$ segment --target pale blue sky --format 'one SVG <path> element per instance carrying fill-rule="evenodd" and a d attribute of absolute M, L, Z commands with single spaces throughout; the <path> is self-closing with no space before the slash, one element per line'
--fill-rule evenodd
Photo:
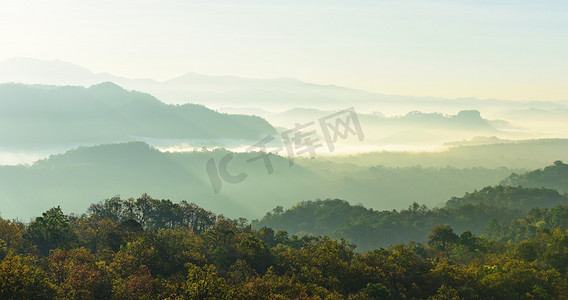
<path fill-rule="evenodd" d="M 553 100 L 568 99 L 568 4 L 564 1 L 533 0 L 489 1 L 404 1 L 237 1 L 63 1 L 24 1 L 0 1 L 0 60 L 16 57 L 33 57 L 43 59 L 59 59 L 84 66 L 96 72 L 108 72 L 129 77 L 147 77 L 162 80 L 189 72 L 217 75 L 231 75 L 262 78 L 291 77 L 322 84 L 334 84 L 392 94 L 515 99 L 532 99 Z"/>

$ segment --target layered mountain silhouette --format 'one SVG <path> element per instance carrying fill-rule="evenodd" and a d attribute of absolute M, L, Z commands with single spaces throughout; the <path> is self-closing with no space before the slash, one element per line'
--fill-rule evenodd
<path fill-rule="evenodd" d="M 297 158 L 292 166 L 286 156 L 268 155 L 274 172 L 268 171 L 261 152 L 233 153 L 223 149 L 174 153 L 161 152 L 142 142 L 131 142 L 78 148 L 38 161 L 30 166 L 0 166 L 0 212 L 5 218 L 34 216 L 56 205 L 61 205 L 66 211 L 83 213 L 88 205 L 119 194 L 124 198 L 138 197 L 145 192 L 157 198 L 170 199 L 175 202 L 187 200 L 212 211 L 234 217 L 259 218 L 267 211 L 278 205 L 289 207 L 302 200 L 331 198 L 335 196 L 376 209 L 404 208 L 418 200 L 430 206 L 435 205 L 463 192 L 493 184 L 520 170 L 501 167 L 519 160 L 519 154 L 512 150 L 509 159 L 497 159 L 501 164 L 491 163 L 492 168 L 470 167 L 459 169 L 447 166 L 446 162 L 463 161 L 465 157 L 476 160 L 468 162 L 472 166 L 477 166 L 493 148 L 482 147 L 453 150 L 446 161 L 436 162 L 437 158 L 427 154 L 401 153 L 381 156 L 375 159 L 366 155 L 347 157 L 338 160 Z M 219 175 L 222 171 L 221 161 L 231 155 L 226 170 L 232 177 L 244 172 L 246 179 L 236 182 L 229 182 L 221 177 L 222 185 L 218 193 L 214 192 L 208 166 L 210 160 Z M 411 166 L 407 167 L 385 167 L 384 164 L 399 164 L 413 160 L 445 166 L 440 168 Z M 524 146 L 520 145 L 517 152 L 523 152 Z"/>
<path fill-rule="evenodd" d="M 82 147 L 38 161 L 32 165 L 0 166 L 0 212 L 4 218 L 18 217 L 25 218 L 37 215 L 55 205 L 60 205 L 67 211 L 81 213 L 92 203 L 117 195 L 124 198 L 137 197 L 145 193 L 177 202 L 183 200 L 194 202 L 207 209 L 233 217 L 259 218 L 267 211 L 279 205 L 289 207 L 302 200 L 338 197 L 376 209 L 401 209 L 419 200 L 430 207 L 444 202 L 454 196 L 463 194 L 463 190 L 472 190 L 495 184 L 514 173 L 521 174 L 525 168 L 544 165 L 557 159 L 566 159 L 567 140 L 542 140 L 529 142 L 451 148 L 448 152 L 426 153 L 384 152 L 320 159 L 296 158 L 292 167 L 287 156 L 268 155 L 273 171 L 269 173 L 261 152 L 233 153 L 223 149 L 173 153 L 161 152 L 142 142 L 134 142 Z M 211 160 L 219 175 L 222 171 L 221 161 L 231 156 L 227 162 L 227 171 L 232 177 L 244 172 L 246 179 L 236 182 L 228 182 L 223 179 L 221 189 L 215 194 L 207 166 Z"/>
<path fill-rule="evenodd" d="M 490 123 L 493 121 L 483 119 L 480 112 L 476 110 L 463 110 L 454 115 L 447 115 L 439 113 L 426 113 L 418 111 L 413 111 L 401 116 L 387 117 L 382 114 L 377 113 L 373 114 L 358 112 L 358 119 L 365 124 L 372 125 L 394 125 L 401 126 L 410 125 L 412 126 L 417 125 L 422 128 L 426 127 L 439 128 L 450 128 L 471 131 L 494 131 L 497 129 Z M 306 122 L 315 120 L 337 112 L 307 108 L 296 108 L 280 113 L 271 113 L 264 111 L 255 111 L 255 113 L 266 119 L 273 120 L 270 122 L 278 126 L 291 127 L 295 121 Z"/>
<path fill-rule="evenodd" d="M 231 76 L 211 76 L 193 73 L 189 73 L 164 81 L 158 81 L 150 79 L 131 79 L 106 73 L 95 73 L 83 67 L 57 60 L 45 61 L 28 58 L 13 58 L 0 63 L 0 82 L 14 82 L 56 85 L 77 85 L 88 86 L 108 81 L 113 82 L 127 89 L 142 91 L 153 95 L 167 103 L 196 103 L 215 108 L 228 107 L 241 108 L 254 107 L 277 111 L 281 111 L 298 107 L 309 107 L 321 109 L 338 109 L 353 106 L 363 111 L 380 111 L 390 114 L 401 114 L 418 109 L 453 114 L 461 110 L 470 110 L 474 109 L 487 113 L 509 110 L 537 108 L 542 110 L 563 109 L 567 107 L 568 102 L 520 101 L 507 101 L 495 99 L 482 100 L 474 98 L 449 99 L 434 97 L 416 97 L 373 93 L 334 85 L 315 84 L 291 78 L 260 79 Z"/>
<path fill-rule="evenodd" d="M 506 130 L 511 127 L 508 122 L 500 120 L 490 120 L 484 119 L 478 110 L 465 110 L 453 115 L 437 113 L 427 113 L 415 111 L 400 116 L 388 117 L 379 113 L 366 113 L 358 112 L 357 117 L 365 134 L 365 145 L 440 145 L 447 142 L 463 139 L 470 139 L 476 136 L 492 136 L 498 134 L 503 137 L 508 137 Z M 250 112 L 262 117 L 278 128 L 293 128 L 298 123 L 303 124 L 316 121 L 339 111 L 323 110 L 308 108 L 296 108 L 279 113 L 273 113 L 257 109 Z M 244 111 L 237 109 L 226 109 L 221 111 L 232 113 L 239 113 Z M 359 144 L 350 143 L 355 147 Z"/>
<path fill-rule="evenodd" d="M 280 156 L 270 155 L 273 173 L 269 173 L 262 159 L 251 161 L 262 153 L 235 153 L 226 170 L 231 174 L 246 173 L 246 179 L 238 183 L 223 182 L 221 190 L 216 194 L 213 189 L 206 166 L 210 159 L 219 168 L 221 159 L 231 152 L 224 150 L 177 153 L 161 152 L 142 142 L 131 142 L 96 146 L 82 147 L 38 161 L 30 166 L 0 166 L 0 213 L 7 218 L 17 217 L 24 218 L 38 214 L 56 204 L 72 212 L 83 213 L 89 204 L 117 195 L 127 197 L 138 197 L 145 192 L 159 198 L 166 198 L 176 202 L 183 200 L 194 202 L 203 207 L 235 218 L 260 216 L 273 206 L 282 204 L 291 205 L 301 198 L 317 198 L 318 192 L 327 185 L 320 177 L 298 165 L 290 166 L 288 159 Z"/>
<path fill-rule="evenodd" d="M 105 82 L 88 88 L 75 86 L 56 86 L 9 84 L 0 84 L 0 141 L 0 148 L 10 149 L 44 148 L 49 146 L 97 144 L 149 139 L 197 140 L 241 140 L 256 141 L 269 134 L 274 134 L 275 130 L 269 123 L 259 117 L 218 113 L 203 106 L 194 104 L 174 105 L 167 105 L 148 94 L 126 90 L 113 83 Z"/>

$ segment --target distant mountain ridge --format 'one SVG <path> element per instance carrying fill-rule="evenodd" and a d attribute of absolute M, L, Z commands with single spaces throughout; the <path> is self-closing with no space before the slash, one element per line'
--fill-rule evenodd
<path fill-rule="evenodd" d="M 223 149 L 182 152 L 161 152 L 142 142 L 124 143 L 82 147 L 38 161 L 30 166 L 0 166 L 0 211 L 3 217 L 27 217 L 52 207 L 55 203 L 72 212 L 83 212 L 88 204 L 116 195 L 126 197 L 137 197 L 145 193 L 177 202 L 183 200 L 194 202 L 207 209 L 233 217 L 257 218 L 277 205 L 290 206 L 304 199 L 330 198 L 336 196 L 376 208 L 405 207 L 417 198 L 427 205 L 433 205 L 465 190 L 471 190 L 496 182 L 519 170 L 503 168 L 495 169 L 473 168 L 469 169 L 404 167 L 398 168 L 348 166 L 324 161 L 317 165 L 310 164 L 321 160 L 299 159 L 291 167 L 286 156 L 270 155 L 269 159 L 273 167 L 273 174 L 269 173 L 259 152 L 233 153 Z M 217 173 L 221 173 L 221 160 L 228 158 L 227 171 L 232 177 L 242 173 L 247 175 L 243 181 L 232 183 L 223 180 L 220 192 L 214 193 L 209 166 L 211 160 Z M 354 157 L 351 162 L 359 160 Z"/>
<path fill-rule="evenodd" d="M 334 85 L 315 84 L 291 78 L 260 79 L 231 76 L 212 76 L 193 73 L 188 73 L 162 82 L 150 79 L 131 79 L 106 73 L 95 73 L 85 68 L 58 60 L 52 61 L 45 61 L 29 58 L 13 58 L 0 63 L 0 82 L 10 82 L 35 83 L 55 85 L 79 85 L 88 86 L 102 82 L 110 81 L 126 88 L 150 93 L 167 103 L 199 103 L 213 108 L 228 107 L 256 107 L 281 111 L 308 104 L 312 107 L 323 109 L 339 109 L 355 105 L 358 109 L 374 111 L 388 109 L 387 113 L 406 113 L 427 106 L 429 111 L 439 111 L 445 113 L 454 113 L 458 111 L 475 109 L 484 112 L 535 108 L 548 110 L 568 107 L 568 101 L 551 102 L 537 101 L 508 101 L 496 99 L 481 100 L 474 98 L 447 99 L 438 97 L 420 97 L 380 94 Z"/>
<path fill-rule="evenodd" d="M 117 195 L 125 197 L 137 197 L 144 193 L 178 202 L 182 200 L 192 201 L 207 209 L 233 217 L 257 218 L 278 205 L 289 207 L 303 200 L 312 199 L 341 198 L 376 209 L 405 208 L 415 200 L 432 207 L 452 197 L 490 185 L 494 185 L 514 172 L 520 174 L 524 169 L 512 169 L 505 167 L 527 160 L 522 156 L 535 152 L 540 153 L 541 158 L 555 161 L 552 157 L 563 158 L 568 140 L 554 141 L 543 140 L 539 145 L 531 145 L 537 142 L 454 148 L 444 155 L 447 159 L 442 161 L 426 154 L 408 153 L 376 153 L 365 155 L 338 157 L 329 160 L 324 157 L 316 159 L 298 158 L 292 167 L 285 156 L 269 155 L 274 171 L 270 175 L 262 159 L 250 160 L 258 157 L 259 153 L 232 153 L 223 149 L 194 151 L 179 153 L 160 152 L 144 142 L 134 142 L 82 147 L 38 161 L 30 166 L 0 166 L 0 213 L 7 218 L 33 216 L 57 204 L 71 212 L 83 212 L 88 204 Z M 246 180 L 234 185 L 224 181 L 220 192 L 215 195 L 207 169 L 208 161 L 213 160 L 215 167 L 220 168 L 220 161 L 227 155 L 233 155 L 226 168 L 230 175 L 247 174 Z M 492 159 L 483 166 L 478 162 L 486 160 L 490 154 Z M 508 153 L 507 157 L 495 156 L 496 153 Z M 550 172 L 550 176 L 563 173 Z M 419 167 L 420 163 L 428 167 Z"/>
<path fill-rule="evenodd" d="M 53 86 L 10 84 L 0 84 L 0 126 L 5 129 L 0 132 L 1 148 L 16 149 L 42 147 L 53 145 L 81 145 L 131 141 L 141 138 L 164 139 L 243 140 L 256 141 L 269 134 L 276 134 L 275 129 L 267 122 L 260 117 L 239 115 L 222 114 L 197 104 L 167 105 L 148 94 L 126 90 L 113 83 L 106 82 L 86 88 L 77 86 Z"/>
<path fill-rule="evenodd" d="M 483 130 L 494 131 L 495 129 L 490 123 L 490 121 L 482 118 L 481 113 L 477 110 L 463 110 L 454 115 L 448 115 L 440 113 L 428 113 L 417 111 L 413 111 L 401 116 L 387 117 L 380 113 L 371 114 L 363 112 L 358 112 L 358 118 L 364 121 L 378 123 L 382 125 L 397 124 L 395 125 L 414 124 L 419 124 L 420 126 L 437 127 L 449 127 L 470 130 Z M 334 111 L 327 111 L 315 109 L 303 108 L 295 108 L 278 114 L 274 114 L 270 119 L 279 117 L 284 120 L 301 120 L 305 121 L 314 120 L 334 113 Z M 269 116 L 264 117 L 269 119 Z"/>
<path fill-rule="evenodd" d="M 428 113 L 417 111 L 413 111 L 403 115 L 390 117 L 380 113 L 373 113 L 357 110 L 357 117 L 365 134 L 365 145 L 424 145 L 441 144 L 458 139 L 471 138 L 478 136 L 492 136 L 496 135 L 507 136 L 507 131 L 511 126 L 505 121 L 488 120 L 482 117 L 480 112 L 476 110 L 462 110 L 456 114 Z M 231 113 L 241 113 L 256 114 L 265 119 L 277 128 L 294 128 L 295 124 L 304 124 L 315 121 L 338 112 L 340 110 L 325 110 L 303 107 L 305 108 L 296 108 L 279 113 L 274 113 L 256 109 L 245 111 L 237 109 L 220 109 L 220 111 Z"/>
<path fill-rule="evenodd" d="M 316 175 L 298 165 L 290 167 L 288 159 L 280 156 L 272 155 L 270 159 L 274 169 L 273 175 L 268 173 L 262 160 L 248 162 L 259 153 L 235 153 L 228 166 L 230 174 L 242 172 L 247 174 L 246 180 L 238 184 L 224 183 L 220 193 L 214 194 L 205 164 L 212 159 L 218 165 L 221 159 L 231 152 L 223 149 L 177 153 L 161 152 L 142 142 L 124 143 L 82 147 L 38 161 L 30 166 L 0 166 L 0 212 L 3 217 L 28 217 L 30 211 L 35 213 L 57 204 L 71 211 L 78 212 L 85 211 L 87 205 L 115 195 L 129 197 L 149 193 L 175 201 L 188 200 L 213 211 L 236 217 L 248 217 L 259 215 L 278 203 L 292 204 L 297 199 L 305 196 L 317 197 L 317 190 L 310 190 L 310 186 L 325 187 L 325 183 Z"/>

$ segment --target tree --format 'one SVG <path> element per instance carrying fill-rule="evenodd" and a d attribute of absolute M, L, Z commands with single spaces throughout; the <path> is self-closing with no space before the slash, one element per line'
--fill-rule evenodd
<path fill-rule="evenodd" d="M 121 245 L 126 244 L 127 233 L 123 231 L 121 225 L 116 220 L 110 219 L 101 219 L 95 216 L 78 219 L 73 226 L 81 244 L 86 246 L 93 253 L 104 250 L 111 250 L 115 252 L 119 250 Z"/>
<path fill-rule="evenodd" d="M 26 226 L 20 222 L 2 219 L 0 216 L 0 239 L 4 240 L 8 249 L 13 249 L 19 252 L 26 253 L 34 252 L 31 245 L 29 241 L 24 239 L 23 234 L 25 230 Z"/>
<path fill-rule="evenodd" d="M 239 258 L 244 260 L 250 265 L 259 273 L 264 273 L 269 266 L 273 263 L 273 258 L 271 254 L 268 246 L 265 242 L 253 235 L 250 235 L 245 238 L 243 238 L 237 246 L 237 252 Z"/>
<path fill-rule="evenodd" d="M 142 264 L 135 273 L 122 280 L 120 279 L 115 281 L 114 292 L 115 298 L 122 299 L 149 299 L 167 298 L 165 297 L 159 297 L 159 294 L 161 287 L 157 279 L 153 278 L 149 269 Z"/>
<path fill-rule="evenodd" d="M 70 249 L 72 243 L 75 239 L 74 232 L 71 230 L 68 217 L 64 215 L 59 206 L 55 208 L 53 208 L 42 214 L 42 217 L 38 217 L 29 225 L 25 234 L 26 238 L 36 245 L 40 254 L 47 256 L 52 249 Z"/>
<path fill-rule="evenodd" d="M 215 267 L 211 265 L 207 265 L 202 268 L 191 264 L 189 264 L 187 279 L 185 283 L 183 291 L 185 296 L 189 299 L 232 299 L 235 292 L 231 287 L 227 285 L 225 279 L 219 277 Z"/>
<path fill-rule="evenodd" d="M 70 250 L 57 250 L 52 252 L 48 259 L 48 271 L 57 287 L 58 298 L 65 299 L 108 299 L 111 295 L 111 280 L 105 265 L 97 263 L 95 256 L 90 253 L 84 248 L 78 248 Z"/>
<path fill-rule="evenodd" d="M 8 249 L 6 244 L 4 240 L 0 239 L 0 261 L 4 259 L 8 253 Z"/>
<path fill-rule="evenodd" d="M 14 255 L 8 254 L 0 263 L 0 299 L 53 299 L 55 295 L 54 285 L 49 282 L 48 277 L 30 258 L 23 257 L 19 255 Z"/>
<path fill-rule="evenodd" d="M 455 244 L 459 239 L 458 235 L 454 233 L 453 229 L 448 225 L 437 225 L 432 228 L 432 232 L 428 237 L 428 244 L 432 246 L 441 251 L 446 251 L 449 245 Z"/>

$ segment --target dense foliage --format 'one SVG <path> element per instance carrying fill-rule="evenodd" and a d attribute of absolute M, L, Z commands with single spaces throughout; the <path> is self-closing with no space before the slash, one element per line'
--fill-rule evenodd
<path fill-rule="evenodd" d="M 430 209 L 425 206 L 415 203 L 405 210 L 377 211 L 358 205 L 352 206 L 347 201 L 336 199 L 309 201 L 302 202 L 287 210 L 279 207 L 268 213 L 259 221 L 254 221 L 253 225 L 260 227 L 264 226 L 288 231 L 293 234 L 329 235 L 334 238 L 344 238 L 348 241 L 357 244 L 359 249 L 364 251 L 399 243 L 406 243 L 411 241 L 425 242 L 431 227 L 440 224 L 449 224 L 459 232 L 469 230 L 477 234 L 487 233 L 490 225 L 494 231 L 496 221 L 500 224 L 508 224 L 512 221 L 523 216 L 525 211 L 535 207 L 550 208 L 568 203 L 568 199 L 564 196 L 553 190 L 539 188 L 526 188 L 503 186 L 495 186 L 468 193 L 460 198 L 454 197 L 448 201 L 444 208 L 436 208 Z"/>
<path fill-rule="evenodd" d="M 493 206 L 516 208 L 524 210 L 528 210 L 536 207 L 543 208 L 548 208 L 566 204 L 568 200 L 566 196 L 561 195 L 555 190 L 543 188 L 525 188 L 499 185 L 494 187 L 486 187 L 478 191 L 471 193 L 467 193 L 462 197 L 453 197 L 446 202 L 446 207 L 455 208 L 468 204 L 484 203 Z"/>
<path fill-rule="evenodd" d="M 28 224 L 0 218 L 0 298 L 7 299 L 233 299 L 521 299 L 559 298 L 568 293 L 568 231 L 564 229 L 568 221 L 568 208 L 533 209 L 521 218 L 502 227 L 503 236 L 525 225 L 538 227 L 533 234 L 526 235 L 526 239 L 506 243 L 475 235 L 469 230 L 458 235 L 449 225 L 439 224 L 428 229 L 429 235 L 424 243 L 399 244 L 362 253 L 355 251 L 356 246 L 342 239 L 334 240 L 328 237 L 298 236 L 264 227 L 255 229 L 243 219 L 233 220 L 212 214 L 192 204 L 158 200 L 145 195 L 137 199 L 122 200 L 116 197 L 91 206 L 87 214 L 80 216 L 66 215 L 58 208 L 51 209 Z M 416 204 L 407 211 L 398 213 L 415 222 L 434 213 Z M 335 199 L 336 210 L 330 214 L 351 213 L 344 202 Z M 356 205 L 351 211 L 370 211 Z M 275 209 L 274 214 L 283 214 L 282 209 Z M 429 223 L 422 220 L 424 228 Z"/>
<path fill-rule="evenodd" d="M 568 193 L 568 165 L 559 160 L 552 165 L 548 166 L 543 169 L 539 169 L 519 175 L 514 173 L 502 182 L 505 184 L 530 187 L 545 187 L 557 190 L 561 192 Z"/>

